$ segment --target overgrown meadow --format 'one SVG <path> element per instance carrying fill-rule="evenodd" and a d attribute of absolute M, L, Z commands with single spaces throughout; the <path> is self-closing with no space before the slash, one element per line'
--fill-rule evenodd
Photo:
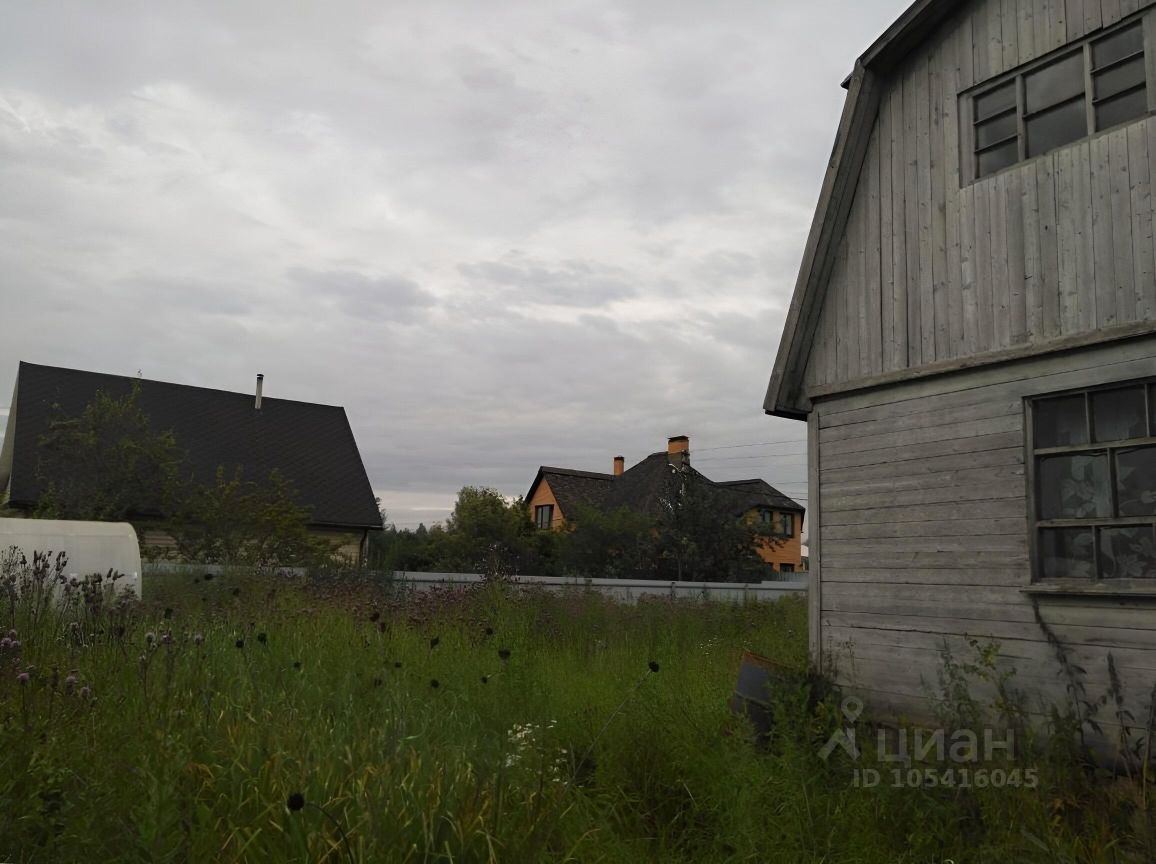
<path fill-rule="evenodd" d="M 1148 811 L 1064 755 L 1040 753 L 1038 789 L 862 789 L 852 784 L 853 763 L 840 751 L 824 762 L 816 753 L 839 725 L 837 693 L 820 699 L 805 676 L 806 614 L 801 600 L 740 606 L 677 601 L 620 605 L 583 593 L 552 595 L 497 582 L 474 590 L 405 596 L 357 579 L 187 572 L 148 580 L 143 603 L 113 603 L 106 584 L 62 580 L 52 558 L 23 564 L 9 555 L 0 568 L 0 861 L 343 862 L 768 861 L 803 862 L 1147 861 Z M 743 649 L 766 655 L 801 674 L 782 676 L 772 740 L 757 742 L 749 723 L 730 717 L 727 704 Z"/>

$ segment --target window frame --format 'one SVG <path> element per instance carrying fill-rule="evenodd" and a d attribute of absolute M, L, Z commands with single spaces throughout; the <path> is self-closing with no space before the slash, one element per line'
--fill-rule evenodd
<path fill-rule="evenodd" d="M 1099 529 L 1107 527 L 1152 526 L 1156 535 L 1156 514 L 1133 516 L 1110 515 L 1101 517 L 1040 519 L 1040 499 L 1038 463 L 1040 459 L 1065 454 L 1108 453 L 1109 490 L 1113 514 L 1118 506 L 1115 451 L 1139 447 L 1156 446 L 1156 375 L 1033 395 L 1024 398 L 1025 471 L 1030 579 L 1029 590 L 1045 592 L 1069 588 L 1077 593 L 1141 593 L 1156 594 L 1156 573 L 1151 577 L 1105 577 L 1100 575 L 1101 562 Z M 1095 393 L 1137 387 L 1144 393 L 1144 416 L 1147 435 L 1135 438 L 1099 442 L 1095 440 L 1092 400 Z M 1086 527 L 1092 531 L 1092 576 L 1044 576 L 1040 538 L 1042 530 Z M 1043 401 L 1074 396 L 1083 396 L 1088 442 L 1084 444 L 1036 447 L 1035 424 L 1036 404 Z"/>
<path fill-rule="evenodd" d="M 792 538 L 795 536 L 794 525 L 794 514 L 789 511 L 779 511 L 777 514 L 777 523 L 774 527 L 776 537 Z"/>
<path fill-rule="evenodd" d="M 546 530 L 552 528 L 554 504 L 539 504 L 535 506 L 535 527 L 541 530 Z M 541 516 L 544 512 L 547 517 L 546 524 L 542 524 Z"/>
<path fill-rule="evenodd" d="M 996 176 L 1002 172 L 1103 133 L 1156 114 L 1156 9 L 1148 8 L 1132 15 L 1109 27 L 1102 28 L 1003 74 L 982 82 L 960 93 L 961 179 L 963 185 Z M 1029 156 L 1027 152 L 1027 121 L 1063 104 L 1065 99 L 1030 113 L 1026 111 L 1025 77 L 1061 62 L 1076 54 L 1082 54 L 1083 74 L 1083 98 L 1085 105 L 1085 135 Z M 981 151 L 991 151 L 1011 140 L 1011 135 L 978 148 L 979 126 L 1006 112 L 999 112 L 982 120 L 976 120 L 976 101 L 1010 83 L 1014 85 L 1017 153 L 1014 162 L 985 174 L 981 173 L 979 166 Z M 1114 99 L 1138 87 L 1134 86 L 1100 100 L 1095 99 L 1096 75 L 1125 64 L 1139 55 L 1143 61 L 1147 108 L 1141 115 L 1100 128 L 1097 124 L 1097 109 L 1107 100 Z M 1097 69 L 1093 67 L 1093 45 L 1137 25 L 1141 29 L 1142 52 L 1119 58 Z"/>

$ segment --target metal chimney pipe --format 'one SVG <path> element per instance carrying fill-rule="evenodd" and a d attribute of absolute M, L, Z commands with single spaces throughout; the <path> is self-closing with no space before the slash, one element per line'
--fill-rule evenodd
<path fill-rule="evenodd" d="M 255 405 L 256 410 L 261 410 L 263 379 L 264 375 L 258 372 L 256 382 Z"/>

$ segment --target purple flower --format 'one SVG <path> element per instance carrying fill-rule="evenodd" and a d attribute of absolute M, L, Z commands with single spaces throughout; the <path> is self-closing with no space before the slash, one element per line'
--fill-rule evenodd
<path fill-rule="evenodd" d="M 198 633 L 194 635 L 193 640 L 194 644 L 198 646 L 202 645 L 204 640 L 203 634 Z"/>
<path fill-rule="evenodd" d="M 78 682 L 78 679 L 75 673 L 70 673 L 66 678 L 64 684 L 67 692 L 72 692 Z"/>
<path fill-rule="evenodd" d="M 7 637 L 12 640 L 16 640 L 18 636 L 18 632 L 14 629 L 10 629 L 7 634 Z"/>
<path fill-rule="evenodd" d="M 79 696 L 83 699 L 88 700 L 91 696 L 91 689 L 86 685 L 81 688 L 79 692 Z"/>
<path fill-rule="evenodd" d="M 155 633 L 151 631 L 147 631 L 145 635 L 146 644 L 151 645 L 155 642 L 156 638 Z"/>
<path fill-rule="evenodd" d="M 21 642 L 16 639 L 12 639 L 10 645 L 10 649 L 15 653 L 19 653 L 21 649 Z"/>
<path fill-rule="evenodd" d="M 12 639 L 6 636 L 0 639 L 0 650 L 6 650 L 10 648 L 12 644 Z"/>
<path fill-rule="evenodd" d="M 30 680 L 30 674 L 26 671 L 17 674 L 16 678 L 17 682 L 23 685 L 27 685 Z"/>

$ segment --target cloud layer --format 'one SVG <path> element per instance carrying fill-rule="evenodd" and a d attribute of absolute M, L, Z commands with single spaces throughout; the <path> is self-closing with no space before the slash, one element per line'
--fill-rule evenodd
<path fill-rule="evenodd" d="M 524 493 L 540 463 L 607 471 L 616 453 L 636 462 L 675 434 L 690 434 L 696 465 L 719 480 L 758 475 L 799 497 L 805 496 L 801 425 L 766 418 L 759 408 L 844 93 L 837 86 L 854 59 L 902 10 L 902 2 L 788 4 L 746 0 L 718 4 L 592 0 L 292 4 L 8 3 L 0 42 L 0 405 L 7 405 L 19 359 L 241 391 L 265 372 L 267 395 L 345 405 L 375 489 L 398 525 L 442 519 L 461 485 L 492 485 L 509 494 Z"/>

